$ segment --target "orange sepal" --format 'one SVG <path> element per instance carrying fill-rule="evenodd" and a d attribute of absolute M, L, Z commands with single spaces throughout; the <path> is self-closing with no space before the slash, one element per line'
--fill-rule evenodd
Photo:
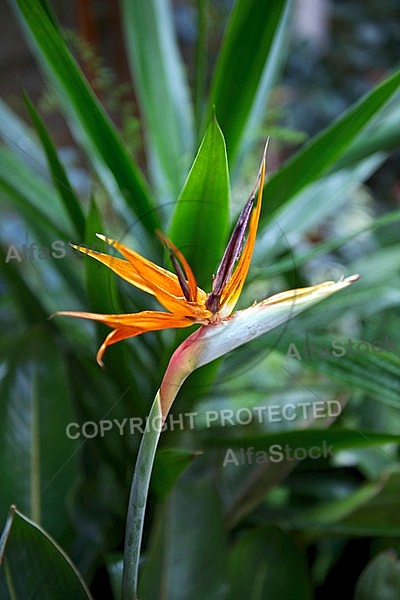
<path fill-rule="evenodd" d="M 110 255 L 92 250 L 82 246 L 71 244 L 77 250 L 91 257 L 110 268 L 115 273 L 131 284 L 140 289 L 155 296 L 160 303 L 169 311 L 177 314 L 197 317 L 201 311 L 201 305 L 188 303 L 182 294 L 178 279 L 176 275 L 144 258 L 121 244 L 97 233 L 99 238 L 117 248 L 128 260 L 124 260 Z M 198 295 L 205 298 L 205 292 L 199 289 Z"/>
<path fill-rule="evenodd" d="M 97 355 L 97 362 L 103 367 L 102 357 L 107 347 L 121 340 L 136 336 L 149 331 L 153 331 L 171 328 L 181 328 L 189 326 L 195 323 L 206 324 L 209 322 L 205 319 L 186 318 L 182 316 L 178 316 L 170 313 L 154 311 L 144 311 L 137 313 L 117 315 L 89 313 L 90 312 L 60 311 L 53 316 L 67 316 L 87 319 L 102 323 L 114 329 L 107 337 L 100 348 Z"/>

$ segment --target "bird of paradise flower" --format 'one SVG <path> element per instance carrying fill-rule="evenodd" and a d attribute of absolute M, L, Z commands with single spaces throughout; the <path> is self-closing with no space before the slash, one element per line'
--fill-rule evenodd
<path fill-rule="evenodd" d="M 360 276 L 353 275 L 337 282 L 329 281 L 313 286 L 286 291 L 272 296 L 243 310 L 233 311 L 242 290 L 252 259 L 261 209 L 266 163 L 266 152 L 265 148 L 255 186 L 236 223 L 216 273 L 212 279 L 211 291 L 207 293 L 198 286 L 194 275 L 182 252 L 164 234 L 158 233 L 169 251 L 175 274 L 159 266 L 122 244 L 98 233 L 98 237 L 119 251 L 123 259 L 75 245 L 73 247 L 107 266 L 118 275 L 136 287 L 155 296 L 167 312 L 148 310 L 131 314 L 98 314 L 87 312 L 59 311 L 56 315 L 71 316 L 97 321 L 112 328 L 97 353 L 97 361 L 102 366 L 102 358 L 107 347 L 119 341 L 151 331 L 169 328 L 182 328 L 197 324 L 201 326 L 180 344 L 172 355 L 149 413 L 149 422 L 159 425 L 144 432 L 138 453 L 129 502 L 127 518 L 122 589 L 123 600 L 137 598 L 138 569 L 145 511 L 152 467 L 162 427 L 174 400 L 185 379 L 196 369 L 286 322 L 307 308 L 355 282 Z"/>
<path fill-rule="evenodd" d="M 357 274 L 336 282 L 329 281 L 313 286 L 286 291 L 270 297 L 244 310 L 233 312 L 246 279 L 254 249 L 262 202 L 266 163 L 266 145 L 254 189 L 238 218 L 217 271 L 213 277 L 211 290 L 208 294 L 198 286 L 195 276 L 181 251 L 163 233 L 157 232 L 169 251 L 175 274 L 157 265 L 126 246 L 101 234 L 97 234 L 99 238 L 118 250 L 124 259 L 76 245 L 72 247 L 101 262 L 125 280 L 140 289 L 153 295 L 167 311 L 148 310 L 130 314 L 101 314 L 73 311 L 58 311 L 55 315 L 77 317 L 101 322 L 112 329 L 98 350 L 97 361 L 103 367 L 102 358 L 107 347 L 119 341 L 151 331 L 169 328 L 182 328 L 197 324 L 202 326 L 175 351 L 162 383 L 163 417 L 167 416 L 172 400 L 167 390 L 168 385 L 176 388 L 179 380 L 190 372 L 288 320 L 310 306 L 337 291 L 346 287 L 358 279 Z M 171 378 L 172 370 L 177 371 Z"/>

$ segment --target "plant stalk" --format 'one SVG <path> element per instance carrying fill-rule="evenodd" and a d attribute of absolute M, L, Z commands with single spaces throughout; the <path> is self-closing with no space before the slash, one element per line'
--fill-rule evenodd
<path fill-rule="evenodd" d="M 159 392 L 158 391 L 148 415 L 148 421 L 139 448 L 130 494 L 127 517 L 125 537 L 124 559 L 121 600 L 138 600 L 138 576 L 140 553 L 148 493 L 152 470 L 157 447 L 163 423 Z"/>

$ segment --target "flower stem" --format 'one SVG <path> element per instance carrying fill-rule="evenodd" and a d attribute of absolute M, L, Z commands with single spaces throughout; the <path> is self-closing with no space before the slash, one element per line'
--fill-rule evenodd
<path fill-rule="evenodd" d="M 162 426 L 162 414 L 160 400 L 160 395 L 158 391 L 151 408 L 148 417 L 148 425 L 144 431 L 138 453 L 130 494 L 126 526 L 121 600 L 138 600 L 138 574 L 141 544 L 148 493 L 152 469 Z"/>

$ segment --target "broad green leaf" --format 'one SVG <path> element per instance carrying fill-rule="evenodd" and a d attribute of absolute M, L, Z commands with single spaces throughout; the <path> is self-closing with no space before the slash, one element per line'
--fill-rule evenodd
<path fill-rule="evenodd" d="M 368 124 L 372 118 L 376 118 L 378 113 L 398 90 L 400 85 L 400 70 L 375 88 L 354 105 L 353 105 L 331 125 L 311 140 L 276 172 L 271 177 L 265 187 L 264 196 L 269 200 L 264 205 L 264 212 L 272 213 L 290 198 L 330 169 L 333 169 L 343 154 Z"/>
<path fill-rule="evenodd" d="M 286 0 L 278 0 L 269 4 L 256 0 L 237 0 L 232 10 L 213 77 L 212 82 L 209 103 L 209 117 L 213 106 L 215 106 L 217 116 L 226 140 L 230 164 L 234 162 L 244 130 L 250 115 L 274 45 L 274 41 L 280 30 L 280 24 L 285 12 Z M 279 58 L 274 54 L 275 61 Z"/>
<path fill-rule="evenodd" d="M 181 448 L 162 448 L 157 452 L 152 473 L 151 489 L 157 496 L 161 500 L 165 500 L 173 487 L 176 481 L 189 466 L 198 453 Z"/>
<path fill-rule="evenodd" d="M 199 286 L 208 291 L 212 288 L 212 278 L 222 257 L 227 240 L 229 217 L 230 195 L 229 177 L 225 143 L 223 135 L 215 116 L 213 115 L 201 145 L 176 206 L 169 232 L 169 236 L 182 251 L 194 272 Z M 204 393 L 207 388 L 215 379 L 218 363 L 206 366 L 191 375 L 185 387 L 186 406 L 190 408 L 200 390 Z M 188 333 L 182 331 L 177 333 L 177 346 L 186 337 Z"/>
<path fill-rule="evenodd" d="M 0 514 L 4 518 L 11 503 L 17 503 L 25 513 L 48 530 L 59 540 L 71 533 L 65 500 L 77 478 L 76 443 L 66 435 L 66 428 L 73 419 L 70 403 L 69 388 L 64 367 L 57 348 L 44 330 L 38 327 L 20 339 L 5 365 L 6 373 L 0 385 L 0 431 L 0 456 L 2 477 Z"/>
<path fill-rule="evenodd" d="M 207 290 L 211 289 L 212 277 L 222 256 L 226 241 L 229 217 L 230 193 L 228 167 L 224 137 L 214 116 L 208 128 L 176 206 L 169 231 L 169 236 L 184 254 L 196 276 L 199 286 Z"/>
<path fill-rule="evenodd" d="M 123 537 L 123 527 L 126 517 L 126 505 L 127 501 L 126 490 L 121 483 L 120 478 L 115 469 L 110 467 L 99 453 L 100 446 L 90 443 L 95 440 L 87 440 L 84 445 L 82 455 L 82 463 L 85 467 L 84 475 L 77 486 L 71 505 L 71 511 L 75 529 L 73 552 L 74 551 L 73 559 L 85 580 L 91 582 L 100 565 L 104 563 L 104 552 L 121 544 Z M 119 458 L 121 463 L 121 467 L 125 466 L 122 462 L 123 453 L 121 452 Z M 108 450 L 103 447 L 103 455 Z"/>
<path fill-rule="evenodd" d="M 354 600 L 397 600 L 400 596 L 400 563 L 394 551 L 386 551 L 376 556 L 370 561 L 361 574 L 356 585 Z"/>
<path fill-rule="evenodd" d="M 82 240 L 84 232 L 84 216 L 78 199 L 74 192 L 68 179 L 64 168 L 58 157 L 56 149 L 46 128 L 40 116 L 27 94 L 24 92 L 24 100 L 46 155 L 54 186 L 75 228 L 77 234 Z"/>
<path fill-rule="evenodd" d="M 128 59 L 141 112 L 146 124 L 145 131 L 150 165 L 155 173 L 155 185 L 161 187 L 161 197 L 175 200 L 182 186 L 187 168 L 192 155 L 194 138 L 192 108 L 183 65 L 181 61 L 175 35 L 171 2 L 167 0 L 122 0 L 120 4 L 122 9 L 122 15 Z"/>
<path fill-rule="evenodd" d="M 69 374 L 76 411 L 73 423 L 69 430 L 69 435 L 74 437 L 79 449 L 81 479 L 77 483 L 69 503 L 69 509 L 74 525 L 74 534 L 73 557 L 80 571 L 89 583 L 104 558 L 105 551 L 121 543 L 126 515 L 127 493 L 127 483 L 132 475 L 132 467 L 139 438 L 139 433 L 130 431 L 130 420 L 136 412 L 135 405 L 137 398 L 123 382 L 115 381 L 116 377 L 109 373 L 109 368 L 103 370 L 96 364 L 94 357 L 75 350 L 74 354 L 68 357 Z"/>
<path fill-rule="evenodd" d="M 139 596 L 151 600 L 162 597 L 166 600 L 205 600 L 216 600 L 220 598 L 226 558 L 226 539 L 219 498 L 211 478 L 205 468 L 205 459 L 199 457 L 185 474 L 177 483 L 169 497 L 166 505 L 159 512 L 153 528 L 149 549 L 144 561 L 142 579 L 139 583 Z"/>
<path fill-rule="evenodd" d="M 0 577 L 7 587 L 12 600 L 33 600 L 40 597 L 41 600 L 90 600 L 91 596 L 89 590 L 75 567 L 68 556 L 49 534 L 41 527 L 12 506 L 7 522 L 0 541 Z"/>
<path fill-rule="evenodd" d="M 158 223 L 151 198 L 142 177 L 115 128 L 92 91 L 66 45 L 54 20 L 41 2 L 34 0 L 9 0 L 22 24 L 39 62 L 56 88 L 65 111 L 72 121 L 74 133 L 85 147 L 88 157 L 97 170 L 106 188 L 113 198 L 116 194 L 117 187 L 128 204 L 147 230 L 152 234 Z"/>
<path fill-rule="evenodd" d="M 307 574 L 307 563 L 305 554 L 301 552 L 287 534 L 275 527 L 262 527 L 239 536 L 230 553 L 228 573 L 228 589 L 227 600 L 241 600 L 245 598 L 249 600 L 312 600 L 311 592 Z"/>

